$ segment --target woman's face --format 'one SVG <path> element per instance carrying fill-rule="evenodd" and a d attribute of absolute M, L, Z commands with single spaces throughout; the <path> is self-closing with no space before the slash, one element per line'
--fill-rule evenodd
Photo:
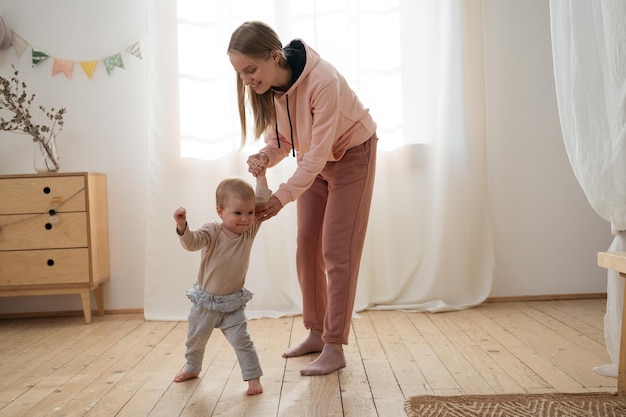
<path fill-rule="evenodd" d="M 273 86 L 280 87 L 275 84 L 277 77 L 278 62 L 279 58 L 275 51 L 271 51 L 269 56 L 265 59 L 261 58 L 253 58 L 242 54 L 238 52 L 229 52 L 229 58 L 232 65 L 235 70 L 239 75 L 245 85 L 249 85 L 253 91 L 258 94 L 262 94 L 268 91 Z"/>

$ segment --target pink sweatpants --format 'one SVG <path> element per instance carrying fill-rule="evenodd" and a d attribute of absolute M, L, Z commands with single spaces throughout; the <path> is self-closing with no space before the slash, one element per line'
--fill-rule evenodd
<path fill-rule="evenodd" d="M 325 343 L 347 344 L 361 258 L 370 209 L 375 173 L 377 138 L 375 134 L 370 140 L 347 151 L 341 160 L 328 163 L 309 189 L 297 199 L 297 245 L 296 258 L 297 272 L 303 299 L 303 321 L 305 328 L 322 332 L 322 338 Z"/>

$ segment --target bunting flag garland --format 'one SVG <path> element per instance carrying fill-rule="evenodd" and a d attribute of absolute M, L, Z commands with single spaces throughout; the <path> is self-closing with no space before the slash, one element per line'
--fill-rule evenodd
<path fill-rule="evenodd" d="M 99 61 L 102 61 L 109 77 L 116 67 L 118 68 L 125 69 L 122 54 L 123 51 L 141 60 L 142 56 L 140 42 L 136 41 L 122 51 L 99 60 L 83 61 L 73 61 L 55 57 L 52 57 L 44 51 L 35 48 L 27 41 L 18 34 L 12 31 L 13 40 L 11 45 L 16 51 L 18 57 L 21 57 L 26 49 L 30 47 L 32 51 L 31 54 L 33 68 L 38 66 L 49 57 L 53 58 L 52 76 L 62 73 L 69 79 L 71 79 L 73 69 L 76 63 L 79 63 L 87 77 L 91 80 L 97 65 Z"/>
<path fill-rule="evenodd" d="M 21 57 L 23 53 L 26 49 L 28 46 L 28 42 L 27 42 L 20 36 L 14 32 L 12 32 L 13 37 L 12 44 L 13 48 L 16 50 L 18 57 Z"/>
<path fill-rule="evenodd" d="M 104 63 L 107 71 L 107 73 L 109 76 L 115 67 L 119 67 L 123 69 L 125 68 L 120 53 L 115 55 L 104 59 Z"/>
<path fill-rule="evenodd" d="M 45 52 L 37 50 L 33 48 L 32 51 L 32 66 L 35 67 L 45 60 L 48 56 Z"/>
<path fill-rule="evenodd" d="M 69 79 L 71 78 L 71 74 L 74 66 L 74 62 L 55 58 L 53 65 L 52 74 L 53 76 L 59 73 L 63 73 Z"/>
<path fill-rule="evenodd" d="M 141 49 L 140 51 L 140 46 L 139 42 L 135 42 L 130 46 L 127 49 L 126 47 L 126 52 L 127 52 L 141 60 L 142 60 Z"/>
<path fill-rule="evenodd" d="M 97 62 L 98 61 L 86 61 L 84 62 L 80 62 L 80 64 L 83 70 L 89 79 L 91 79 L 95 69 Z"/>

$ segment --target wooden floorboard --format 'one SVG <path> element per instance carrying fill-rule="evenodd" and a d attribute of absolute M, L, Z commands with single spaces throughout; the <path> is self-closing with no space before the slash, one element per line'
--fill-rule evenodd
<path fill-rule="evenodd" d="M 599 375 L 591 368 L 611 362 L 604 345 L 603 322 L 606 299 L 572 300 L 487 303 L 467 310 L 435 314 L 394 311 L 365 311 L 353 320 L 349 343 L 345 348 L 347 367 L 329 375 L 318 377 L 301 377 L 300 372 L 316 355 L 285 359 L 280 356 L 287 347 L 297 344 L 306 336 L 299 317 L 253 320 L 248 324 L 264 370 L 262 395 L 248 397 L 234 351 L 219 331 L 214 332 L 208 344 L 200 377 L 183 383 L 172 383 L 172 377 L 183 367 L 187 323 L 147 321 L 139 314 L 123 314 L 96 316 L 91 324 L 85 324 L 82 317 L 54 317 L 0 320 L 0 417 L 85 416 L 89 417 L 324 416 L 385 417 L 404 416 L 403 402 L 412 395 L 430 395 L 616 391 L 616 379 Z"/>

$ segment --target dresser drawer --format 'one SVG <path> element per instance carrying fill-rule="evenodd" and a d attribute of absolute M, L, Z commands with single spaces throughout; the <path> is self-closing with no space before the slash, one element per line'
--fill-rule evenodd
<path fill-rule="evenodd" d="M 87 230 L 87 214 L 83 212 L 78 213 L 58 213 L 53 216 L 47 215 L 0 215 L 0 250 L 13 250 L 88 247 Z"/>
<path fill-rule="evenodd" d="M 80 284 L 89 282 L 89 272 L 88 249 L 84 248 L 77 249 L 43 250 L 0 252 L 0 288 L 30 285 L 39 286 L 59 284 Z"/>
<path fill-rule="evenodd" d="M 0 214 L 45 213 L 52 209 L 58 212 L 86 211 L 85 188 L 85 178 L 81 176 L 74 176 L 58 177 L 52 176 L 50 177 L 16 178 L 0 178 Z"/>

